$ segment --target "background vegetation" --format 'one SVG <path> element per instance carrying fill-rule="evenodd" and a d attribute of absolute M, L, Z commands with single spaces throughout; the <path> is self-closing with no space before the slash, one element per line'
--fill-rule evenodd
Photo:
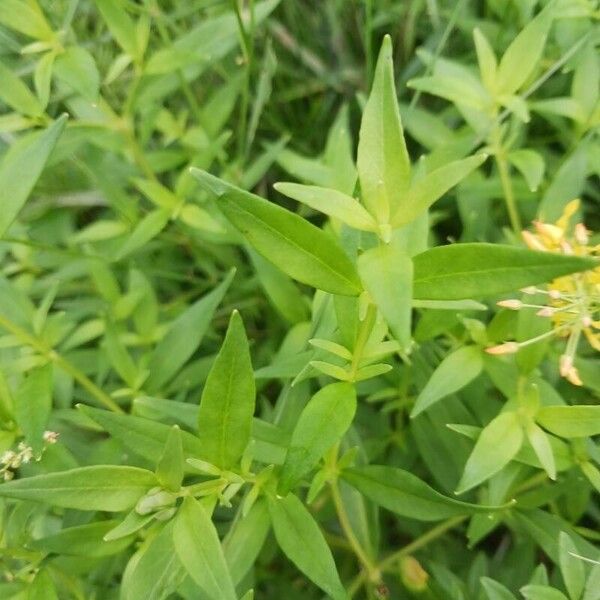
<path fill-rule="evenodd" d="M 598 336 L 600 275 L 568 275 L 594 266 L 600 219 L 600 115 L 599 6 L 593 0 L 323 0 L 0 0 L 0 435 L 1 467 L 0 599 L 245 598 L 345 598 L 374 598 L 599 600 L 599 452 L 594 436 L 600 433 Z M 391 66 L 415 180 L 457 160 L 471 160 L 462 172 L 444 171 L 437 196 L 404 221 L 398 238 L 381 227 L 359 239 L 344 215 L 326 219 L 295 187 L 273 189 L 275 181 L 294 181 L 357 196 L 355 160 L 359 130 L 385 33 L 391 36 L 379 66 L 381 114 L 373 148 L 388 137 L 398 145 L 381 152 L 395 170 L 403 147 L 395 137 L 394 89 L 385 69 Z M 433 290 L 409 293 L 413 282 L 373 280 L 383 259 L 358 267 L 367 295 L 346 296 L 308 262 L 294 271 L 292 254 L 259 251 L 243 220 L 236 221 L 214 197 L 245 198 L 204 172 L 273 201 L 321 228 L 318 241 L 335 271 L 360 249 L 403 237 L 407 263 L 424 272 L 437 259 L 410 260 L 430 248 L 455 242 L 466 251 L 440 267 L 451 275 Z M 217 438 L 222 400 L 229 393 L 240 408 L 239 421 L 225 448 Z M 524 244 L 545 254 L 515 254 Z M 476 275 L 480 269 L 502 267 L 502 273 Z M 358 164 L 364 202 L 368 187 Z"/>

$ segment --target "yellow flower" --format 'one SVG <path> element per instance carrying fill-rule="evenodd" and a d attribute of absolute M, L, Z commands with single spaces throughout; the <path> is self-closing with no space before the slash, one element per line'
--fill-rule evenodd
<path fill-rule="evenodd" d="M 538 308 L 538 316 L 552 319 L 553 329 L 549 333 L 518 344 L 513 342 L 488 349 L 488 353 L 497 354 L 506 353 L 508 344 L 515 344 L 519 347 L 533 343 L 548 335 L 555 335 L 567 339 L 566 348 L 560 360 L 560 374 L 574 385 L 582 384 L 576 368 L 573 363 L 582 333 L 594 349 L 600 351 L 600 266 L 598 268 L 557 278 L 549 284 L 547 289 L 543 290 L 533 287 L 522 290 L 526 294 L 542 293 L 548 297 L 544 306 L 527 304 L 516 300 L 501 301 L 499 305 L 516 310 L 525 307 Z M 579 208 L 580 200 L 573 200 L 567 204 L 560 218 L 553 224 L 535 220 L 533 224 L 535 231 L 523 231 L 522 236 L 526 245 L 533 250 L 562 253 L 570 255 L 595 257 L 600 255 L 600 246 L 589 246 L 589 233 L 583 223 L 571 223 Z M 512 345 L 509 350 L 515 351 Z"/>

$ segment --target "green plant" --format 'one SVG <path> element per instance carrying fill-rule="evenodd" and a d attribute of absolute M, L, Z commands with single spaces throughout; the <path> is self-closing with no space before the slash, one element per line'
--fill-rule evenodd
<path fill-rule="evenodd" d="M 398 101 L 391 37 L 384 35 L 378 58 L 373 53 L 374 30 L 389 29 L 398 12 L 420 24 L 419 4 L 357 2 L 366 17 L 362 35 L 369 94 L 362 97 L 355 161 L 352 106 L 340 94 L 356 80 L 339 68 L 326 75 L 317 48 L 308 48 L 291 31 L 311 21 L 299 2 L 157 2 L 4 0 L 0 5 L 0 92 L 3 153 L 0 157 L 0 475 L 2 571 L 0 597 L 163 599 L 335 598 L 543 599 L 596 600 L 599 596 L 597 493 L 600 489 L 598 345 L 600 278 L 597 237 L 583 225 L 583 211 L 598 201 L 597 189 L 585 186 L 588 170 L 597 172 L 598 94 L 598 56 L 597 4 L 570 0 L 518 3 L 517 14 L 526 24 L 509 45 L 501 2 L 485 2 L 484 18 L 461 2 L 449 7 L 427 2 L 435 36 L 422 38 L 425 73 L 408 81 L 417 92 L 409 106 Z M 335 108 L 327 134 L 305 142 L 276 99 L 297 66 L 275 43 L 290 51 L 334 91 Z M 441 57 L 453 28 L 473 33 L 458 58 Z M 347 6 L 333 2 L 319 9 L 338 30 Z M 551 142 L 534 127 L 538 114 L 554 128 Z M 424 26 L 402 36 L 405 59 Z M 319 107 L 316 100 L 293 115 L 299 123 Z M 549 81 L 556 96 L 532 98 Z M 284 172 L 301 183 L 291 182 L 269 183 Z M 349 51 L 353 32 L 339 29 Z M 559 166 L 549 183 L 545 163 Z M 451 102 L 450 106 L 419 95 L 423 92 Z M 567 83 L 553 74 L 568 66 Z M 465 64 L 477 60 L 479 77 Z"/>

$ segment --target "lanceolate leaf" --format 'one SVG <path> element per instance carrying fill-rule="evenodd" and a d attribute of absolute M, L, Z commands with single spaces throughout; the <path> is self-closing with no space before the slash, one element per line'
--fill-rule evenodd
<path fill-rule="evenodd" d="M 537 414 L 536 419 L 540 425 L 552 433 L 561 437 L 569 438 L 586 437 L 600 434 L 600 406 L 581 406 L 548 406 L 541 408 Z"/>
<path fill-rule="evenodd" d="M 94 0 L 97 6 L 112 35 L 120 46 L 133 58 L 139 58 L 139 54 L 135 27 L 133 22 L 120 3 L 116 0 Z"/>
<path fill-rule="evenodd" d="M 173 528 L 174 522 L 171 520 L 158 531 L 152 538 L 148 538 L 137 553 L 131 558 L 124 575 L 121 586 L 124 600 L 137 600 L 143 598 L 149 600 L 162 600 L 172 593 L 183 579 L 185 572 L 176 554 L 173 542 Z"/>
<path fill-rule="evenodd" d="M 300 479 L 314 467 L 318 461 L 333 444 L 340 440 L 351 424 L 356 410 L 356 395 L 353 385 L 346 383 L 331 384 L 317 392 L 303 410 L 292 434 L 292 438 L 280 476 L 280 489 L 282 493 L 287 493 L 296 483 Z"/>
<path fill-rule="evenodd" d="M 379 223 L 388 223 L 391 216 L 401 204 L 410 182 L 410 161 L 406 147 L 396 94 L 394 79 L 391 38 L 386 35 L 382 45 L 375 73 L 372 90 L 364 110 L 361 124 L 357 157 L 357 164 L 363 201 L 366 207 Z"/>
<path fill-rule="evenodd" d="M 575 600 L 579 599 L 584 591 L 586 576 L 584 564 L 578 556 L 573 555 L 578 554 L 577 548 L 566 532 L 561 532 L 559 539 L 559 562 L 561 574 L 571 600 Z"/>
<path fill-rule="evenodd" d="M 457 493 L 462 493 L 478 485 L 500 471 L 520 450 L 524 436 L 523 429 L 518 416 L 515 412 L 505 412 L 497 416 L 483 429 L 467 462 L 460 482 L 457 489 Z"/>
<path fill-rule="evenodd" d="M 169 381 L 191 356 L 199 345 L 211 322 L 214 312 L 221 301 L 233 278 L 235 271 L 231 271 L 221 284 L 209 293 L 186 309 L 171 325 L 165 336 L 159 342 L 151 356 L 148 369 L 150 374 L 145 384 L 146 389 L 150 391 L 156 390 Z"/>
<path fill-rule="evenodd" d="M 413 474 L 398 468 L 380 465 L 369 465 L 346 469 L 341 474 L 342 478 L 371 500 L 391 511 L 403 516 L 423 521 L 433 521 L 448 518 L 454 516 L 472 514 L 478 512 L 489 512 L 496 509 L 492 507 L 475 505 L 459 501 L 439 493 Z"/>
<path fill-rule="evenodd" d="M 335 600 L 347 600 L 347 595 L 341 583 L 332 554 L 318 525 L 301 501 L 294 494 L 289 494 L 285 498 L 270 500 L 269 509 L 276 539 L 279 545 L 288 558 L 293 562 L 300 571 Z"/>
<path fill-rule="evenodd" d="M 43 436 L 52 406 L 52 377 L 53 371 L 52 364 L 48 364 L 42 367 L 35 368 L 28 374 L 19 387 L 15 396 L 15 416 L 28 444 L 32 447 L 35 454 L 39 455 L 43 446 Z"/>
<path fill-rule="evenodd" d="M 188 573 L 211 600 L 237 600 L 233 583 L 227 567 L 218 535 L 209 515 L 204 507 L 193 498 L 187 496 L 178 512 L 175 522 L 173 533 L 173 543 L 178 556 Z"/>
<path fill-rule="evenodd" d="M 205 188 L 219 197 L 218 206 L 229 220 L 258 252 L 293 278 L 328 292 L 345 295 L 357 295 L 361 290 L 357 274 L 351 262 L 342 249 L 333 238 L 301 217 L 259 197 L 234 187 L 201 170 L 193 170 L 194 174 Z"/>
<path fill-rule="evenodd" d="M 7 482 L 0 486 L 0 497 L 43 502 L 58 507 L 97 511 L 117 512 L 129 509 L 151 488 L 156 486 L 158 482 L 154 473 L 140 468 L 125 466 L 90 466 L 59 472 L 40 475 Z"/>
<path fill-rule="evenodd" d="M 227 536 L 223 542 L 223 549 L 226 561 L 234 583 L 238 584 L 248 572 L 252 566 L 265 541 L 270 528 L 270 518 L 266 499 L 260 498 L 253 505 L 247 514 L 235 520 Z"/>
<path fill-rule="evenodd" d="M 414 297 L 420 300 L 455 300 L 496 295 L 517 290 L 524 287 L 549 281 L 560 276 L 593 268 L 598 265 L 597 261 L 587 258 L 534 251 L 516 247 L 482 243 L 463 243 L 433 248 L 414 257 Z"/>
<path fill-rule="evenodd" d="M 118 524 L 118 520 L 103 520 L 96 522 L 65 528 L 60 531 L 32 541 L 29 545 L 33 549 L 49 553 L 64 554 L 70 556 L 103 557 L 120 553 L 132 543 L 135 538 L 131 535 L 122 537 L 117 540 L 107 542 L 103 539 L 106 534 Z"/>
<path fill-rule="evenodd" d="M 484 162 L 487 157 L 484 153 L 464 159 L 452 162 L 429 173 L 412 185 L 406 194 L 406 198 L 402 202 L 393 217 L 392 224 L 397 227 L 410 223 L 453 187 Z"/>
<path fill-rule="evenodd" d="M 175 425 L 171 429 L 167 438 L 162 456 L 158 462 L 156 472 L 157 478 L 165 489 L 176 493 L 180 488 L 184 475 L 183 465 L 184 463 L 181 430 Z"/>
<path fill-rule="evenodd" d="M 337 219 L 354 228 L 366 231 L 377 231 L 377 223 L 373 218 L 355 198 L 333 189 L 289 183 L 277 183 L 274 187 L 281 193 L 325 214 Z"/>
<path fill-rule="evenodd" d="M 38 99 L 15 73 L 9 68 L 4 63 L 0 62 L 0 79 L 4 83 L 0 88 L 0 99 L 12 108 L 28 116 L 40 116 L 43 112 L 43 108 Z"/>
<path fill-rule="evenodd" d="M 27 600 L 58 600 L 58 597 L 55 586 L 49 574 L 47 569 L 42 569 L 36 574 L 34 579 L 29 588 L 26 596 Z"/>
<path fill-rule="evenodd" d="M 358 263 L 359 273 L 363 284 L 385 319 L 391 331 L 404 350 L 410 346 L 411 332 L 412 292 L 413 267 L 411 259 L 397 244 L 392 243 L 370 249 L 360 255 Z"/>
<path fill-rule="evenodd" d="M 502 57 L 498 66 L 496 81 L 498 93 L 511 94 L 520 89 L 527 80 L 536 67 L 541 57 L 546 40 L 552 21 L 553 7 L 548 4 L 515 38 Z"/>
<path fill-rule="evenodd" d="M 483 368 L 482 350 L 476 346 L 465 346 L 446 356 L 436 369 L 419 395 L 411 414 L 411 418 L 416 416 L 441 399 L 463 388 L 480 374 Z"/>
<path fill-rule="evenodd" d="M 165 445 L 171 433 L 171 427 L 155 421 L 130 415 L 123 415 L 86 406 L 78 405 L 79 410 L 99 424 L 105 430 L 132 452 L 154 464 L 160 460 L 165 449 Z M 186 431 L 180 431 L 184 458 L 198 456 L 202 450 L 202 445 L 197 437 Z"/>
<path fill-rule="evenodd" d="M 201 457 L 224 469 L 236 466 L 250 439 L 255 402 L 255 390 L 254 377 L 247 340 L 241 316 L 236 310 L 232 315 L 224 342 L 207 379 L 202 395 L 198 417 L 198 436 L 201 446 Z"/>
<path fill-rule="evenodd" d="M 26 201 L 41 174 L 50 155 L 65 126 L 67 116 L 63 115 L 44 131 L 27 135 L 14 143 L 0 161 L 0 236 L 4 235 Z"/>

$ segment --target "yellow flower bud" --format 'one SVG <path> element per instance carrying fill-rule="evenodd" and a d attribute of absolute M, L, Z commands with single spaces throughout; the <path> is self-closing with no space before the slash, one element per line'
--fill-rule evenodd
<path fill-rule="evenodd" d="M 418 560 L 411 556 L 405 556 L 400 563 L 400 577 L 403 584 L 410 592 L 422 592 L 426 590 L 428 586 L 429 575 L 422 567 Z"/>

